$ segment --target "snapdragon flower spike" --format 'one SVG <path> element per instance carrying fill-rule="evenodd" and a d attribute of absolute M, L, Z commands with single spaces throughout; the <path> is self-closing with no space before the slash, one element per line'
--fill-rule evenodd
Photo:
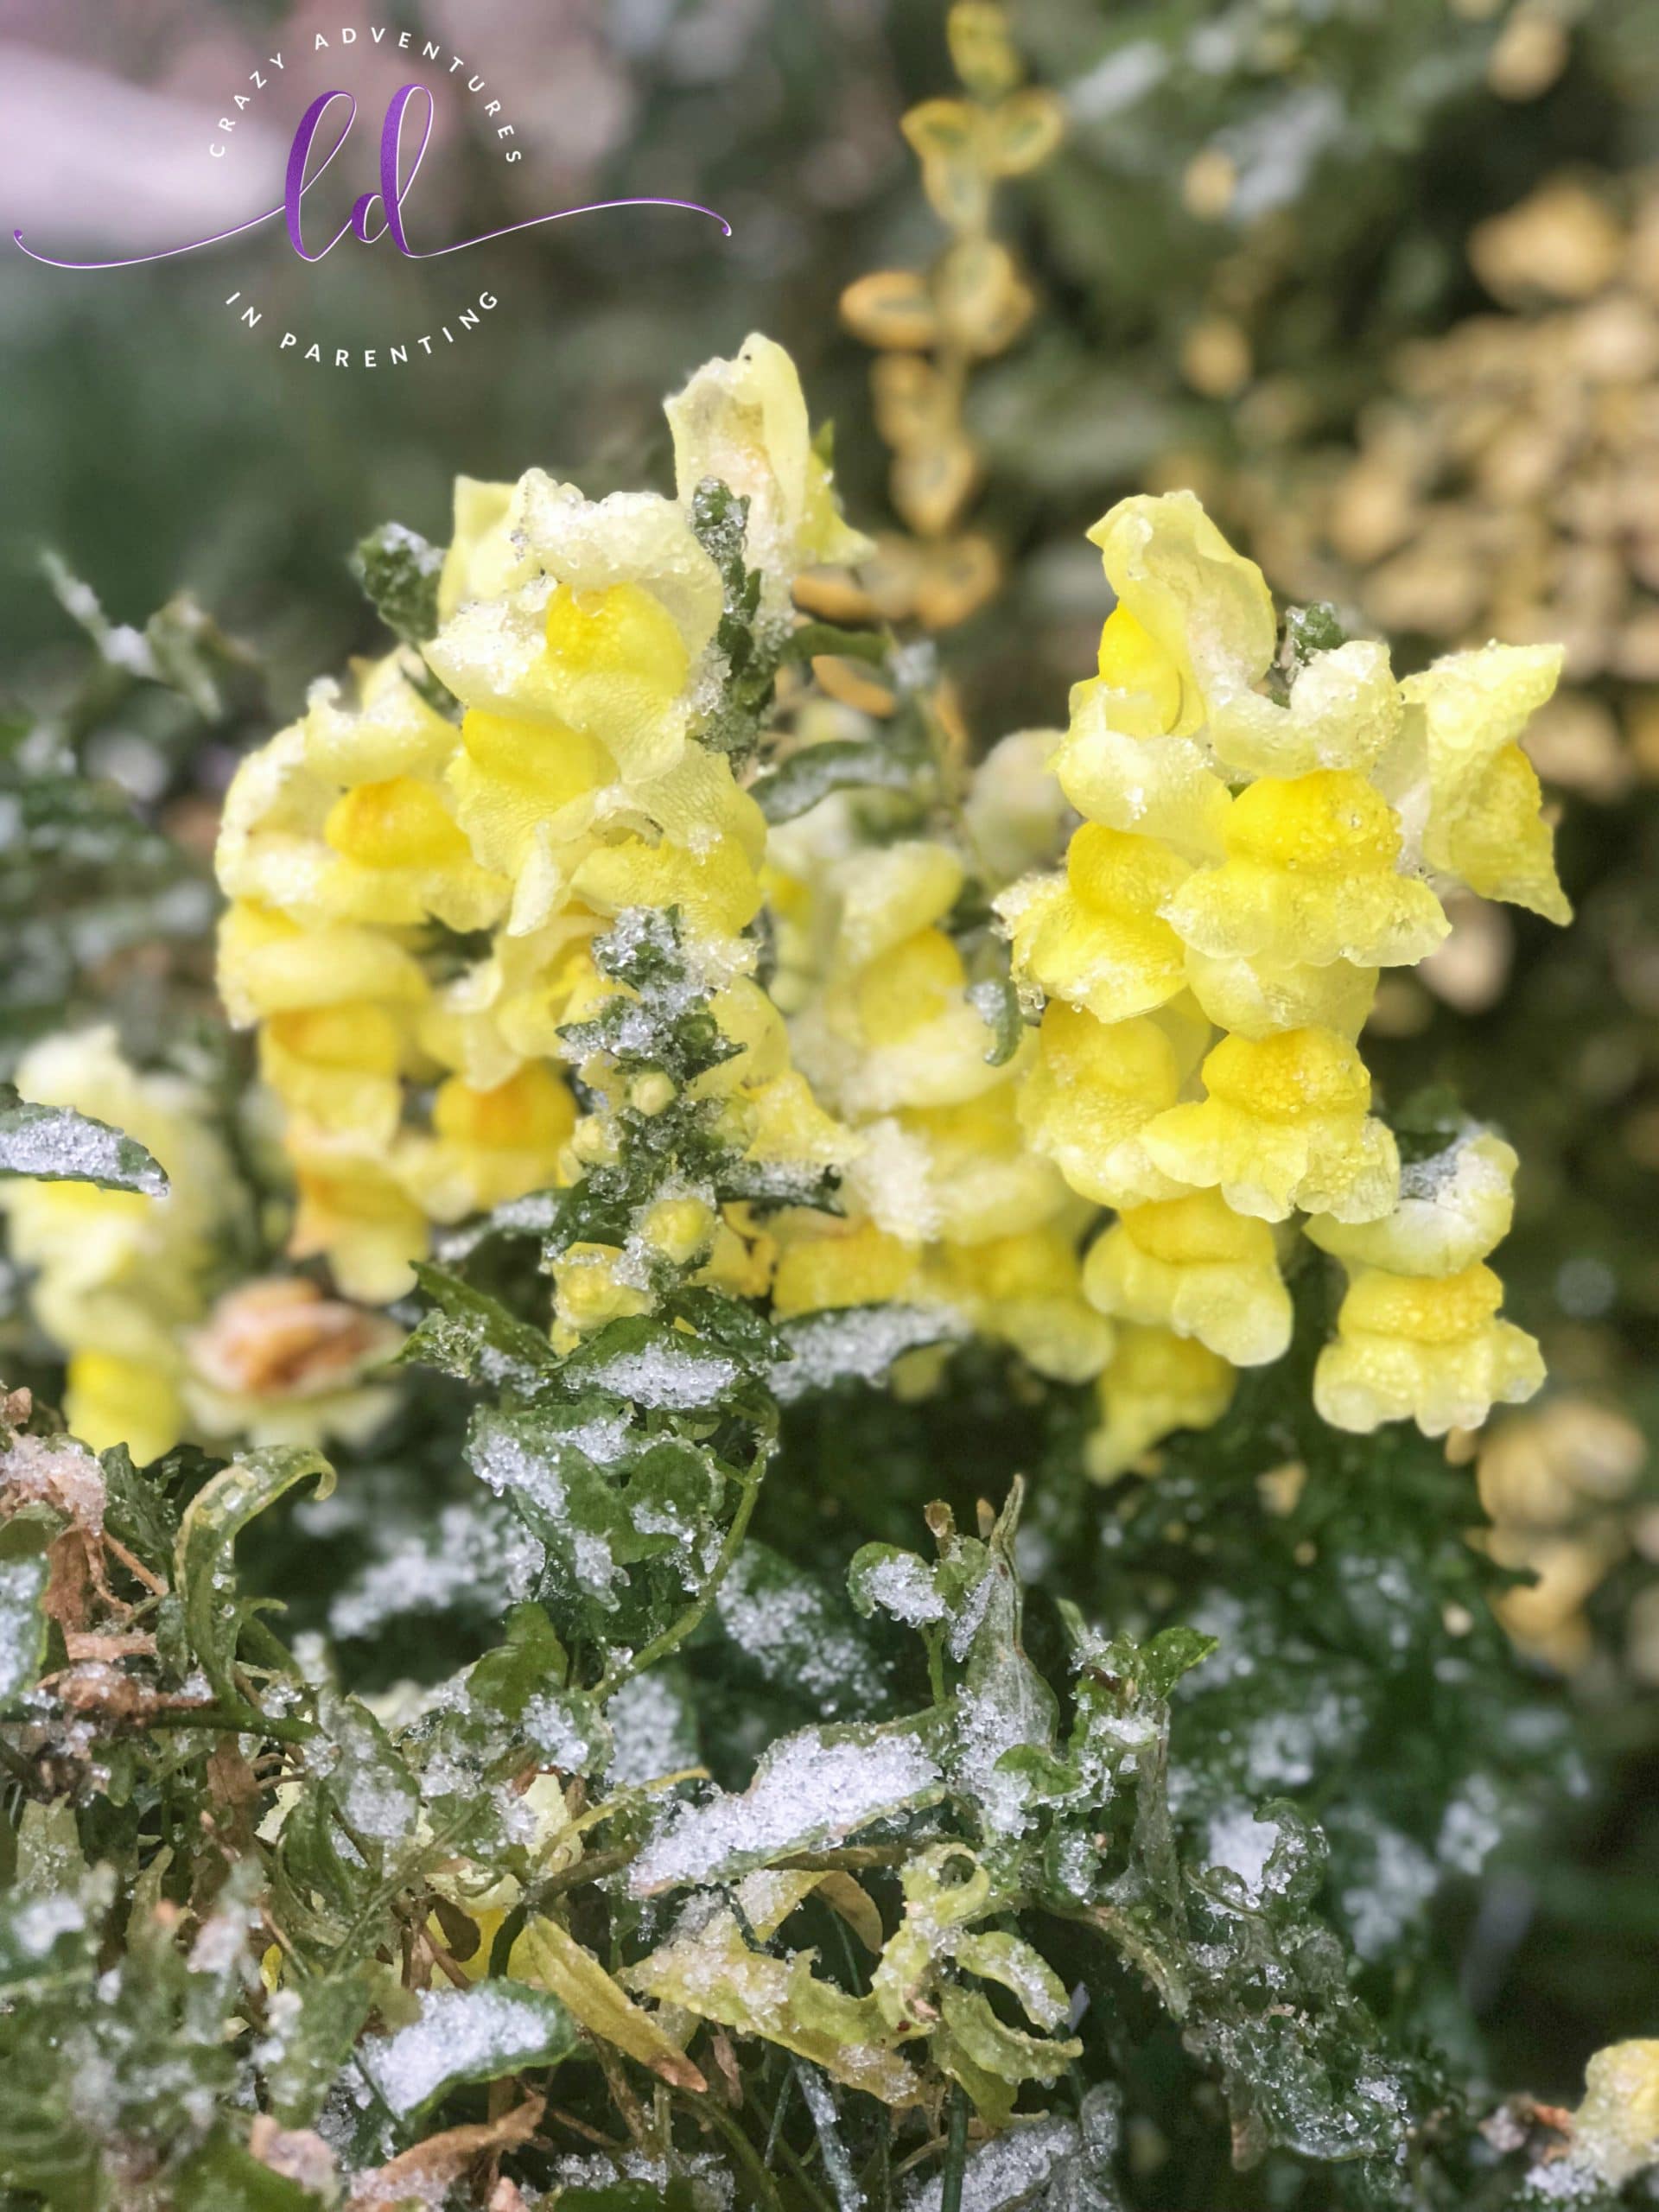
<path fill-rule="evenodd" d="M 620 493 L 598 502 L 532 468 L 515 485 L 456 484 L 454 538 L 435 582 L 435 635 L 397 653 L 359 673 L 355 697 L 319 685 L 302 719 L 244 763 L 228 795 L 217 866 L 232 904 L 221 934 L 221 982 L 233 1020 L 259 1026 L 261 1072 L 282 1104 L 296 1199 L 291 1250 L 327 1258 L 350 1294 L 383 1302 L 408 1290 L 431 1229 L 567 1183 L 607 1144 L 602 1116 L 580 1120 L 564 1072 L 573 1029 L 634 1020 L 629 985 L 595 969 L 588 947 L 634 913 L 673 914 L 705 998 L 729 995 L 754 967 L 766 823 L 733 767 L 764 712 L 791 625 L 790 585 L 803 566 L 859 556 L 864 543 L 841 522 L 789 356 L 757 337 L 734 362 L 709 364 L 671 406 L 677 495 Z M 850 1141 L 795 1072 L 775 1017 L 766 1061 L 691 1102 L 755 1182 L 808 1192 L 848 1157 Z M 710 1215 L 728 1273 L 752 1274 L 753 1240 Z M 608 1099 L 622 1062 L 601 1050 L 594 1095 Z"/>
<path fill-rule="evenodd" d="M 1219 1361 L 1260 1364 L 1284 1351 L 1291 1319 L 1269 1225 L 1306 1216 L 1309 1237 L 1354 1270 L 1338 1342 L 1320 1360 L 1319 1408 L 1345 1427 L 1410 1414 L 1433 1433 L 1535 1387 L 1536 1347 L 1498 1319 L 1496 1280 L 1481 1262 L 1506 1222 L 1512 1155 L 1492 1138 L 1464 1140 L 1427 1184 L 1418 1166 L 1402 1181 L 1395 1136 L 1371 1112 L 1371 1081 L 1357 1047 L 1382 969 L 1419 963 L 1447 936 L 1436 885 L 1466 887 L 1567 919 L 1535 774 L 1516 741 L 1553 688 L 1560 658 L 1554 648 L 1487 646 L 1397 683 L 1382 644 L 1330 639 L 1330 625 L 1290 624 L 1284 647 L 1262 572 L 1230 548 L 1188 493 L 1121 501 L 1092 531 L 1116 603 L 1102 630 L 1097 676 L 1074 690 L 1071 728 L 1053 758 L 1064 796 L 1083 814 L 1061 876 L 1022 879 L 996 901 L 1027 1001 L 1045 1000 L 1034 1056 L 1021 1068 L 1017 1114 L 1027 1141 L 1084 1200 L 1120 1211 L 1084 1262 L 1087 1294 L 1121 1325 L 1118 1357 L 1157 1367 L 1160 1344 L 1197 1343 Z M 1155 1440 L 1155 1406 L 1221 1408 L 1226 1395 L 1215 1373 L 1193 1376 L 1189 1392 L 1122 1389 L 1096 1461 L 1116 1471 Z"/>

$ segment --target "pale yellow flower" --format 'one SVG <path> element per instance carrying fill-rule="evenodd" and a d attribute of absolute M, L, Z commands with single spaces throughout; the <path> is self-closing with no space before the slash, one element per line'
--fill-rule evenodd
<path fill-rule="evenodd" d="M 1399 1161 L 1393 1135 L 1370 1116 L 1370 1078 L 1353 1046 L 1332 1032 L 1310 1027 L 1255 1040 L 1228 1036 L 1206 1058 L 1201 1071 L 1208 1095 L 1203 1101 L 1172 1106 L 1147 1127 L 1141 1140 L 1154 1164 L 1171 1178 L 1200 1188 L 1217 1188 L 1233 1211 L 1269 1221 L 1284 1220 L 1298 1207 L 1348 1222 L 1376 1221 L 1392 1209 L 1399 1190 Z"/>
<path fill-rule="evenodd" d="M 1190 866 L 1161 842 L 1086 823 L 1071 839 L 1064 878 L 1027 878 L 1001 894 L 995 907 L 1012 937 L 1012 969 L 1017 979 L 1039 986 L 1048 997 L 1085 1008 L 1103 1022 L 1122 1020 L 1154 1009 L 1185 988 L 1184 947 L 1162 915 L 1190 873 Z"/>
<path fill-rule="evenodd" d="M 1563 658 L 1560 647 L 1492 645 L 1445 657 L 1402 686 L 1406 699 L 1422 711 L 1427 755 L 1427 812 L 1422 833 L 1422 854 L 1430 866 L 1485 897 L 1524 906 L 1560 924 L 1571 920 L 1572 911 L 1555 874 L 1552 832 L 1541 816 L 1541 796 L 1536 772 L 1516 741 L 1529 718 L 1554 692 Z"/>
<path fill-rule="evenodd" d="M 1288 1346 L 1292 1323 L 1291 1300 L 1281 1278 L 1273 1233 L 1262 1221 L 1236 1213 L 1211 1190 L 1128 1208 L 1090 1249 L 1084 1262 L 1084 1293 L 1101 1311 L 1132 1322 L 1166 1328 L 1184 1338 L 1194 1338 L 1234 1365 L 1255 1366 L 1278 1358 Z"/>
<path fill-rule="evenodd" d="M 845 524 L 837 508 L 828 468 L 813 447 L 807 410 L 796 367 L 786 351 L 765 336 L 751 334 L 734 359 L 708 362 L 664 407 L 674 443 L 677 486 L 682 503 L 688 507 L 702 480 L 712 477 L 749 501 L 745 540 L 745 563 L 762 573 L 762 609 L 775 620 L 787 619 L 790 585 L 800 569 L 819 564 L 855 565 L 874 552 L 873 542 Z"/>
<path fill-rule="evenodd" d="M 409 1135 L 393 1154 L 397 1176 L 432 1220 L 450 1223 L 560 1181 L 561 1158 L 575 1127 L 576 1103 L 566 1084 L 545 1065 L 531 1061 L 499 1086 L 477 1090 L 455 1076 L 439 1085 L 432 1103 L 432 1135 Z"/>
<path fill-rule="evenodd" d="M 1046 1009 L 1039 1033 L 1037 1054 L 1019 1088 L 1018 1118 L 1033 1148 L 1055 1163 L 1073 1192 L 1101 1205 L 1122 1206 L 1177 1195 L 1188 1185 L 1164 1173 L 1147 1155 L 1141 1138 L 1146 1128 L 1179 1098 L 1185 1071 L 1179 1049 L 1166 1022 L 1148 1017 L 1109 1025 L 1084 1010 L 1055 1001 Z"/>
<path fill-rule="evenodd" d="M 1319 770 L 1362 772 L 1371 766 L 1397 735 L 1404 712 L 1386 645 L 1356 639 L 1331 650 L 1313 653 L 1296 674 L 1283 707 L 1258 690 L 1242 690 L 1213 703 L 1207 736 L 1216 759 L 1228 770 L 1252 777 L 1299 778 Z"/>
<path fill-rule="evenodd" d="M 386 1304 L 414 1287 L 413 1261 L 425 1257 L 430 1240 L 427 1216 L 392 1175 L 382 1154 L 338 1146 L 312 1144 L 291 1132 L 288 1147 L 295 1166 L 297 1205 L 288 1250 L 294 1258 L 326 1257 L 337 1284 L 346 1297 L 371 1305 Z"/>
<path fill-rule="evenodd" d="M 917 1288 L 920 1262 L 918 1248 L 887 1234 L 868 1221 L 851 1223 L 821 1215 L 781 1217 L 779 1225 L 780 1249 L 772 1287 L 774 1312 L 780 1319 L 807 1313 L 904 1299 Z"/>
<path fill-rule="evenodd" d="M 1586 2094 L 1574 2116 L 1573 2150 L 1610 2188 L 1618 2189 L 1659 2162 L 1659 2038 L 1634 2039 L 1604 2048 L 1592 2056 L 1586 2066 Z"/>
<path fill-rule="evenodd" d="M 1359 775 L 1342 771 L 1319 771 L 1294 779 L 1258 781 L 1235 799 L 1222 834 L 1226 856 L 1221 866 L 1199 870 L 1173 893 L 1163 908 L 1172 926 L 1186 944 L 1211 959 L 1255 959 L 1318 967 L 1342 960 L 1364 968 L 1414 963 L 1433 950 L 1450 928 L 1438 900 L 1425 884 L 1398 873 L 1402 842 L 1399 821 L 1383 798 Z"/>
<path fill-rule="evenodd" d="M 1080 1266 L 1071 1236 L 1056 1224 L 968 1245 L 944 1244 L 931 1257 L 925 1271 L 926 1288 L 939 1302 L 955 1308 L 979 1333 L 1010 1344 L 1037 1372 L 1058 1381 L 1080 1383 L 1096 1375 L 1113 1351 L 1114 1331 L 1083 1298 Z"/>
<path fill-rule="evenodd" d="M 1107 1483 L 1141 1462 L 1151 1449 L 1177 1429 L 1210 1427 L 1228 1410 L 1237 1379 L 1230 1363 L 1195 1338 L 1183 1338 L 1165 1328 L 1124 1323 L 1118 1325 L 1115 1351 L 1096 1386 L 1102 1420 L 1084 1441 L 1084 1464 L 1092 1480 Z"/>
<path fill-rule="evenodd" d="M 1320 1354 L 1314 1375 L 1314 1402 L 1322 1417 L 1334 1427 L 1366 1433 L 1386 1421 L 1412 1418 L 1427 1435 L 1478 1427 L 1496 1402 L 1523 1402 L 1542 1385 L 1543 1368 L 1537 1344 L 1527 1333 L 1497 1317 L 1503 1287 L 1491 1269 L 1478 1262 L 1456 1273 L 1435 1278 L 1404 1277 L 1363 1267 L 1355 1274 L 1339 1313 L 1337 1339 Z"/>
<path fill-rule="evenodd" d="M 1441 1151 L 1402 1170 L 1399 1201 L 1392 1213 L 1373 1222 L 1349 1224 L 1317 1215 L 1305 1224 L 1310 1241 L 1352 1268 L 1374 1268 L 1402 1275 L 1440 1277 L 1458 1273 L 1487 1255 L 1508 1234 L 1513 1213 L 1513 1182 L 1518 1162 L 1514 1148 L 1489 1131 L 1471 1131 Z"/>

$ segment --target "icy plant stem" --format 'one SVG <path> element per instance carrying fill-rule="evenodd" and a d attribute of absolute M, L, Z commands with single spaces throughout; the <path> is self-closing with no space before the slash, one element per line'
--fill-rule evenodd
<path fill-rule="evenodd" d="M 969 2100 L 964 2091 L 957 2085 L 951 2090 L 946 2153 L 943 2170 L 940 2212 L 960 2212 L 968 2145 Z"/>
<path fill-rule="evenodd" d="M 625 1662 L 609 1670 L 593 1694 L 601 1703 L 625 1683 L 670 1655 L 699 1625 L 740 1552 L 773 1446 L 770 1435 L 763 1440 L 743 1480 L 742 1492 L 714 1567 L 690 1605 L 658 1636 Z"/>

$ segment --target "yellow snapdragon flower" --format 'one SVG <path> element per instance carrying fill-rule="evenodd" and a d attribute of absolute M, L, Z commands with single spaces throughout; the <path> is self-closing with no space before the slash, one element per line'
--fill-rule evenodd
<path fill-rule="evenodd" d="M 1428 1436 L 1481 1425 L 1495 1402 L 1523 1402 L 1541 1387 L 1545 1375 L 1537 1344 L 1524 1332 L 1497 1317 L 1503 1287 L 1491 1269 L 1478 1261 L 1456 1273 L 1434 1278 L 1397 1275 L 1366 1267 L 1356 1271 L 1338 1314 L 1337 1339 L 1320 1354 L 1314 1376 L 1314 1402 L 1322 1417 L 1334 1427 L 1366 1433 L 1386 1421 L 1412 1418 Z"/>
<path fill-rule="evenodd" d="M 1186 947 L 1184 972 L 1192 997 L 1205 1016 L 1218 1027 L 1255 1041 L 1290 1029 L 1322 1028 L 1351 1041 L 1357 1039 L 1370 1016 L 1376 995 L 1380 970 L 1339 959 L 1319 967 L 1294 959 L 1209 956 Z"/>
<path fill-rule="evenodd" d="M 1258 565 L 1235 552 L 1190 491 L 1123 499 L 1089 531 L 1118 601 L 1102 640 L 1102 680 L 1132 701 L 1146 702 L 1146 717 L 1161 731 L 1185 737 L 1202 728 L 1217 707 L 1252 689 L 1266 674 L 1276 648 L 1278 630 L 1271 595 Z"/>
<path fill-rule="evenodd" d="M 238 899 L 227 906 L 219 929 L 217 981 L 220 997 L 233 1025 L 245 1028 L 274 1014 L 356 1003 L 377 1003 L 415 1018 L 429 996 L 429 985 L 419 963 L 401 938 L 365 926 L 340 924 L 309 926 L 275 906 Z"/>
<path fill-rule="evenodd" d="M 1631 2039 L 1599 2050 L 1586 2064 L 1586 2095 L 1573 2118 L 1574 2156 L 1589 2164 L 1599 2179 L 1616 2190 L 1659 2163 L 1659 2038 Z"/>
<path fill-rule="evenodd" d="M 1100 1312 L 1195 1339 L 1235 1366 L 1254 1366 L 1277 1359 L 1289 1345 L 1292 1321 L 1291 1301 L 1280 1274 L 1273 1233 L 1263 1222 L 1234 1212 L 1215 1192 L 1205 1190 L 1173 1199 L 1128 1207 L 1086 1254 L 1084 1274 L 1084 1294 Z"/>
<path fill-rule="evenodd" d="M 1384 645 L 1357 639 L 1332 649 L 1313 653 L 1296 673 L 1283 706 L 1254 689 L 1237 690 L 1213 702 L 1207 735 L 1215 758 L 1226 770 L 1252 777 L 1297 779 L 1319 771 L 1367 771 L 1398 735 L 1405 710 Z"/>
<path fill-rule="evenodd" d="M 696 690 L 720 619 L 723 595 L 719 575 L 677 503 L 649 494 L 618 493 L 596 503 L 533 468 L 514 486 L 504 529 L 518 557 L 491 596 L 462 598 L 423 652 L 434 671 L 467 709 L 575 733 L 602 747 L 625 785 L 643 784 L 671 770 L 684 752 L 696 709 Z"/>
<path fill-rule="evenodd" d="M 1573 913 L 1555 874 L 1551 830 L 1541 817 L 1541 794 L 1536 772 L 1516 741 L 1529 717 L 1554 695 L 1564 657 L 1560 647 L 1491 645 L 1445 657 L 1402 686 L 1404 696 L 1422 715 L 1427 761 L 1427 810 L 1421 845 L 1427 863 L 1481 895 L 1526 906 L 1560 924 L 1570 921 Z"/>
<path fill-rule="evenodd" d="M 1257 567 L 1234 552 L 1190 493 L 1122 500 L 1090 531 L 1118 603 L 1101 632 L 1097 678 L 1073 690 L 1071 728 L 1054 763 L 1065 795 L 1088 818 L 1114 829 L 1156 836 L 1192 861 L 1216 858 L 1231 799 L 1205 736 L 1212 704 L 1250 692 L 1273 659 L 1277 630 L 1270 595 Z"/>
<path fill-rule="evenodd" d="M 286 1141 L 295 1171 L 297 1204 L 288 1249 L 294 1258 L 325 1257 L 346 1297 L 370 1305 L 387 1304 L 414 1287 L 414 1261 L 424 1258 L 430 1243 L 427 1216 L 391 1173 L 383 1153 L 342 1145 L 315 1144 L 290 1127 Z"/>
<path fill-rule="evenodd" d="M 1183 945 L 1163 916 L 1190 872 L 1190 865 L 1161 842 L 1086 823 L 1070 842 L 1064 878 L 1026 879 L 1001 894 L 995 908 L 1011 935 L 1013 971 L 1017 979 L 1037 985 L 1050 999 L 1084 1007 L 1106 1023 L 1154 1010 L 1185 988 Z"/>
<path fill-rule="evenodd" d="M 1223 831 L 1224 861 L 1193 874 L 1171 893 L 1163 907 L 1172 928 L 1188 946 L 1213 959 L 1255 958 L 1319 967 L 1338 961 L 1373 967 L 1417 962 L 1445 938 L 1450 925 L 1429 887 L 1398 872 L 1402 842 L 1399 822 L 1385 799 L 1360 775 L 1348 771 L 1320 770 L 1290 780 L 1263 779 L 1235 798 Z"/>
<path fill-rule="evenodd" d="M 452 810 L 444 776 L 455 747 L 454 728 L 429 706 L 400 673 L 395 656 L 366 676 L 362 711 L 346 714 L 333 685 L 317 686 L 308 715 L 243 760 L 226 793 L 216 856 L 219 880 L 230 898 L 267 905 L 303 919 L 408 927 L 432 918 L 461 931 L 488 926 L 505 912 L 510 889 L 505 878 L 480 866 Z"/>
<path fill-rule="evenodd" d="M 824 1215 L 798 1213 L 781 1216 L 777 1225 L 780 1248 L 772 1286 L 773 1310 L 779 1319 L 804 1313 L 905 1299 L 917 1287 L 920 1262 L 918 1248 L 881 1230 L 870 1221 L 846 1222 Z"/>
<path fill-rule="evenodd" d="M 1512 1214 L 1516 1153 L 1490 1132 L 1471 1132 L 1445 1149 L 1403 1170 L 1398 1205 L 1382 1219 L 1355 1226 L 1316 1219 L 1307 1225 L 1312 1240 L 1342 1260 L 1351 1275 L 1333 1341 L 1320 1355 L 1314 1376 L 1315 1402 L 1324 1417 L 1344 1428 L 1368 1431 L 1385 1421 L 1413 1417 L 1427 1434 L 1481 1425 L 1493 1403 L 1530 1398 L 1544 1377 L 1535 1340 L 1497 1316 L 1503 1294 L 1498 1278 L 1482 1261 L 1507 1232 Z"/>
<path fill-rule="evenodd" d="M 931 1255 L 925 1272 L 926 1288 L 940 1303 L 953 1307 L 972 1328 L 1016 1350 L 1038 1373 L 1064 1382 L 1083 1382 L 1097 1375 L 1113 1352 L 1113 1327 L 1083 1298 L 1080 1266 L 1072 1237 L 1057 1224 L 967 1245 L 943 1244 Z"/>
<path fill-rule="evenodd" d="M 1177 1196 L 1188 1185 L 1154 1164 L 1143 1145 L 1144 1130 L 1178 1101 L 1185 1071 L 1179 1044 L 1168 1023 L 1149 1017 L 1107 1025 L 1085 1010 L 1055 1001 L 1044 1011 L 1036 1053 L 1018 1093 L 1018 1118 L 1033 1148 L 1053 1162 L 1072 1190 L 1095 1204 L 1118 1207 Z"/>
<path fill-rule="evenodd" d="M 1046 728 L 1016 732 L 995 743 L 975 768 L 963 809 L 964 824 L 988 880 L 997 885 L 1011 882 L 1031 869 L 1049 864 L 1061 846 L 1068 803 L 1055 772 L 1054 760 L 1062 741 L 1061 733 Z"/>
<path fill-rule="evenodd" d="M 762 573 L 762 614 L 774 620 L 788 620 L 790 584 L 800 569 L 819 565 L 855 565 L 874 552 L 873 542 L 848 525 L 836 507 L 829 469 L 813 447 L 806 406 L 794 364 L 785 349 L 763 335 L 751 334 L 734 359 L 707 363 L 664 407 L 674 445 L 677 487 L 683 504 L 689 505 L 702 480 L 714 477 L 748 501 L 745 559 Z"/>
<path fill-rule="evenodd" d="M 1491 1131 L 1472 1130 L 1439 1153 L 1402 1168 L 1398 1204 L 1389 1214 L 1370 1223 L 1349 1224 L 1317 1216 L 1305 1224 L 1310 1241 L 1351 1267 L 1374 1268 L 1401 1274 L 1441 1277 L 1459 1272 L 1492 1250 L 1508 1233 L 1513 1215 L 1513 1184 L 1519 1160 L 1513 1148 Z"/>
<path fill-rule="evenodd" d="M 893 1168 L 908 1185 L 933 1234 L 953 1244 L 971 1245 L 1039 1226 L 1075 1205 L 1062 1176 L 1050 1160 L 1027 1147 L 1019 1118 L 1017 1086 L 1006 1083 L 954 1105 L 912 1109 L 864 1133 L 872 1153 L 879 1150 L 877 1133 L 892 1126 L 903 1141 Z M 861 1166 L 853 1169 L 853 1185 L 874 1211 L 874 1206 L 862 1179 Z"/>
<path fill-rule="evenodd" d="M 1199 1188 L 1217 1188 L 1234 1211 L 1268 1221 L 1285 1220 L 1298 1207 L 1348 1222 L 1374 1221 L 1391 1210 L 1398 1192 L 1400 1168 L 1395 1140 L 1385 1126 L 1370 1116 L 1370 1078 L 1355 1048 L 1335 1033 L 1308 1027 L 1256 1039 L 1225 1037 L 1203 1062 L 1204 1101 L 1173 1105 L 1148 1125 L 1141 1139 L 1154 1165 L 1173 1179 Z"/>
<path fill-rule="evenodd" d="M 569 1089 L 549 1067 L 531 1061 L 499 1085 L 480 1090 L 453 1076 L 438 1086 L 432 1105 L 432 1135 L 408 1136 L 395 1159 L 397 1178 L 433 1221 L 450 1223 L 561 1181 L 561 1160 L 576 1125 L 577 1108 Z"/>
<path fill-rule="evenodd" d="M 1231 1364 L 1196 1338 L 1180 1337 L 1165 1328 L 1122 1322 L 1117 1328 L 1115 1351 L 1096 1385 L 1102 1421 L 1084 1441 L 1084 1470 L 1096 1482 L 1109 1482 L 1143 1460 L 1151 1449 L 1178 1429 L 1210 1427 L 1228 1410 L 1237 1378 Z"/>

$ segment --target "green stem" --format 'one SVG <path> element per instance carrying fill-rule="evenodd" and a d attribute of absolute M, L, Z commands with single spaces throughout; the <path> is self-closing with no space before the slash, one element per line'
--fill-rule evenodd
<path fill-rule="evenodd" d="M 969 2099 L 960 2086 L 954 2086 L 951 2092 L 947 2145 L 942 2178 L 940 2212 L 960 2212 L 968 2146 Z"/>
<path fill-rule="evenodd" d="M 683 2093 L 686 2103 L 700 2120 L 711 2124 L 723 2135 L 745 2171 L 754 2203 L 766 2208 L 766 2212 L 786 2212 L 774 2180 L 761 2162 L 759 2153 L 741 2125 L 712 2098 Z"/>
<path fill-rule="evenodd" d="M 763 1440 L 743 1483 L 742 1493 L 712 1571 L 689 1606 L 669 1626 L 623 1663 L 610 1669 L 593 1692 L 595 1700 L 602 1704 L 622 1685 L 670 1655 L 701 1624 L 741 1548 L 772 1446 L 771 1437 Z"/>

